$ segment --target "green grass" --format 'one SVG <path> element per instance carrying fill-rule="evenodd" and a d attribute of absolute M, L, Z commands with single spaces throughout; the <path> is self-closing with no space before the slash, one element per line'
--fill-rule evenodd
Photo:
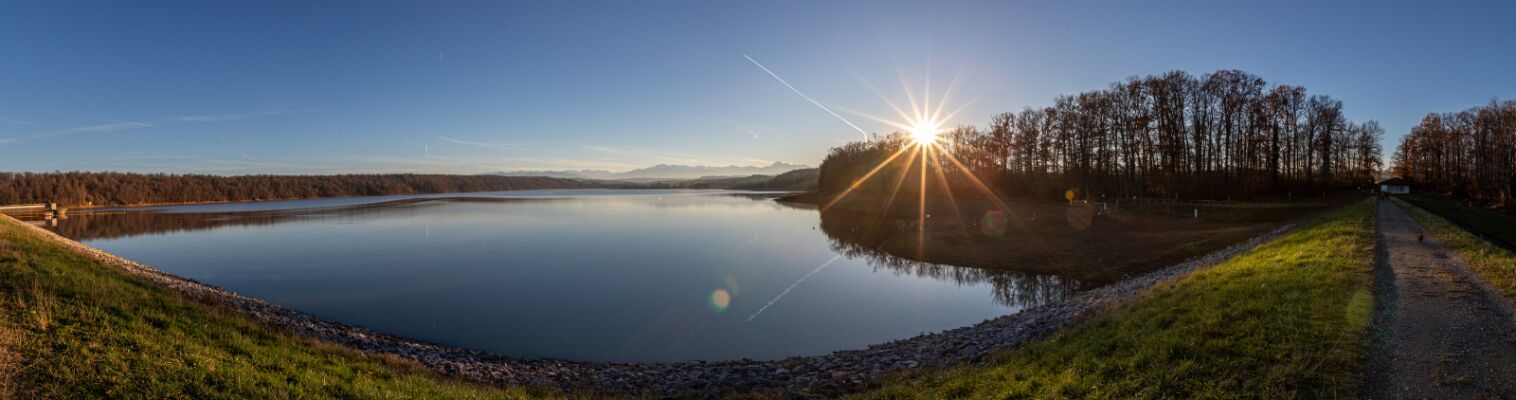
<path fill-rule="evenodd" d="M 45 240 L 13 220 L 0 217 L 0 398 L 247 398 L 270 399 L 290 398 L 513 399 L 552 394 L 523 389 L 499 389 L 457 381 L 431 374 L 412 362 L 397 358 L 365 355 L 345 348 L 300 338 L 269 328 L 241 316 L 193 302 Z"/>
<path fill-rule="evenodd" d="M 1398 198 L 1445 218 L 1472 228 L 1479 234 L 1492 236 L 1506 243 L 1516 245 L 1516 215 L 1496 211 L 1478 207 L 1471 207 L 1464 202 L 1445 197 L 1426 195 L 1405 195 Z"/>
<path fill-rule="evenodd" d="M 1483 278 L 1509 298 L 1516 299 L 1516 255 L 1509 251 L 1479 237 L 1439 216 L 1414 206 L 1406 206 L 1406 210 L 1421 226 L 1442 244 L 1460 254 L 1473 268 Z M 1464 206 L 1448 200 L 1437 198 L 1424 198 L 1415 205 L 1432 204 L 1440 215 L 1459 216 L 1463 218 L 1475 217 L 1479 220 L 1499 222 L 1501 217 L 1509 217 L 1492 211 Z M 1507 229 L 1516 229 L 1516 221 L 1505 221 Z M 1510 237 L 1509 242 L 1516 243 L 1516 237 Z"/>
<path fill-rule="evenodd" d="M 1155 205 L 1137 207 L 1141 211 L 1181 218 L 1190 218 L 1197 210 L 1201 220 L 1207 221 L 1229 223 L 1245 223 L 1278 222 L 1299 218 L 1306 215 L 1328 209 L 1332 205 L 1324 202 L 1320 203 L 1302 201 L 1295 203 L 1259 205 L 1248 204 L 1171 206 L 1167 207 Z"/>
<path fill-rule="evenodd" d="M 1374 305 L 1371 283 L 1374 237 L 1371 202 L 1362 202 L 1334 212 L 1314 224 L 1275 239 L 1249 253 L 1151 290 L 1138 300 L 1024 346 L 992 355 L 984 364 L 895 376 L 875 391 L 858 396 L 864 398 L 1235 398 L 1356 397 L 1362 382 L 1362 368 L 1367 352 L 1366 334 Z"/>

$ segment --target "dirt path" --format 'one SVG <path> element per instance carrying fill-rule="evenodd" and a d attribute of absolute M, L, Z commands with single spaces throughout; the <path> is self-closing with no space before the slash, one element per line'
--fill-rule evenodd
<path fill-rule="evenodd" d="M 1430 236 L 1425 236 L 1420 226 L 1396 204 L 1383 200 L 1378 207 L 1379 252 L 1376 267 L 1376 296 L 1379 300 L 1375 318 L 1375 350 L 1371 362 L 1366 397 L 1374 399 L 1411 399 L 1516 398 L 1516 321 L 1462 259 Z"/>

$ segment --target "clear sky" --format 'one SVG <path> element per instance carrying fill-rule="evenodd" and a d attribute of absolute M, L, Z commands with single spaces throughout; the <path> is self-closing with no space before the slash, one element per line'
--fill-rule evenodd
<path fill-rule="evenodd" d="M 1100 88 L 1127 77 L 1181 69 L 1197 74 L 1233 67 L 1341 99 L 1352 120 L 1377 119 L 1387 128 L 1386 153 L 1425 113 L 1455 111 L 1516 93 L 1516 2 L 1138 1 L 1004 1 L 983 3 L 798 1 L 423 2 L 353 1 L 0 2 L 0 171 L 107 170 L 232 174 L 261 173 L 410 172 L 472 173 L 524 169 L 627 169 L 655 164 L 754 165 L 779 161 L 816 165 L 829 148 L 862 135 L 783 85 L 748 59 L 754 59 L 810 97 L 870 132 L 887 133 L 893 129 L 854 113 L 892 114 L 870 85 L 892 101 L 906 102 L 902 79 L 920 95 L 927 83 L 939 98 L 956 76 L 960 83 L 947 104 L 967 107 L 951 123 L 984 124 L 993 113 L 1049 104 L 1055 96 Z"/>

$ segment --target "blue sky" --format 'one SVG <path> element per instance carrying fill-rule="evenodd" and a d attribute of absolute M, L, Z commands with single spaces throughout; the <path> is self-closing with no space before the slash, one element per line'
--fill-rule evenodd
<path fill-rule="evenodd" d="M 1462 110 L 1497 97 L 1516 98 L 1516 1 L 1448 2 L 1009 1 L 976 3 L 799 1 L 791 2 L 544 2 L 318 2 L 142 2 L 4 1 L 0 3 L 0 171 L 105 170 L 231 174 L 270 173 L 405 172 L 473 173 L 523 169 L 627 169 L 655 164 L 754 165 L 780 161 L 816 165 L 829 147 L 861 137 L 858 132 L 786 88 L 745 57 L 750 56 L 806 94 L 870 132 L 888 133 L 892 128 L 855 114 L 892 114 L 870 85 L 892 101 L 905 102 L 902 79 L 920 95 L 928 82 L 939 98 L 956 76 L 960 83 L 947 104 L 966 107 L 951 123 L 984 124 L 993 113 L 1049 104 L 1055 96 L 1103 87 L 1122 78 L 1180 69 L 1196 74 L 1232 67 L 1342 99 L 1352 120 L 1378 119 L 1388 131 L 1387 150 L 1425 113 Z"/>

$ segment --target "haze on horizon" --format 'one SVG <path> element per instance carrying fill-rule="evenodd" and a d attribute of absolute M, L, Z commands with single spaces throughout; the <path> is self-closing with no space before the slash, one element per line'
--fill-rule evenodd
<path fill-rule="evenodd" d="M 0 5 L 0 171 L 96 170 L 217 174 L 391 172 L 480 173 L 520 170 L 629 170 L 658 164 L 763 166 L 778 162 L 816 166 L 829 148 L 861 137 L 860 132 L 806 99 L 824 105 L 868 133 L 887 134 L 895 128 L 858 114 L 893 115 L 883 97 L 902 103 L 908 94 L 942 96 L 956 78 L 958 85 L 949 101 L 966 108 L 947 124 L 983 124 L 995 113 L 1049 105 L 1056 96 L 1098 88 L 1133 75 L 1238 69 L 1331 95 L 1347 104 L 1347 118 L 1380 121 L 1387 132 L 1383 147 L 1390 150 L 1425 113 L 1463 110 L 1493 97 L 1516 97 L 1516 41 L 1512 2 L 1359 2 L 1324 4 L 1302 1 L 1237 4 L 1214 2 L 1071 2 L 957 3 L 898 2 L 662 3 L 521 2 L 247 3 L 176 2 L 100 4 L 30 1 Z M 762 67 L 805 94 L 799 96 Z"/>

